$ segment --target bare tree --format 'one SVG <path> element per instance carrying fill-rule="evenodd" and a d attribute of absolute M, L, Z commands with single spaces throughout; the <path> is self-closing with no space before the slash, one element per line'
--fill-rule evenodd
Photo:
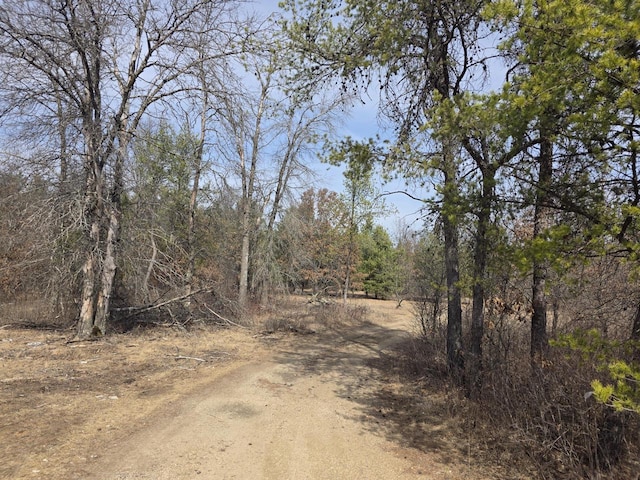
<path fill-rule="evenodd" d="M 342 101 L 337 97 L 321 96 L 300 100 L 286 94 L 286 80 L 281 71 L 284 67 L 283 59 L 276 45 L 280 40 L 274 30 L 265 29 L 264 35 L 256 36 L 246 62 L 241 66 L 230 65 L 220 80 L 225 84 L 234 86 L 235 94 L 228 93 L 219 98 L 218 119 L 222 129 L 218 138 L 218 148 L 237 174 L 240 193 L 239 207 L 241 244 L 238 301 L 241 308 L 247 307 L 250 284 L 264 286 L 272 259 L 270 255 L 273 230 L 287 192 L 293 181 L 311 173 L 301 160 L 312 151 L 322 135 L 330 131 L 336 120 L 336 112 Z M 264 221 L 260 246 L 264 261 L 251 263 L 256 257 L 257 234 Z M 252 266 L 258 270 L 250 283 Z M 247 74 L 254 79 L 251 83 L 241 76 Z"/>
<path fill-rule="evenodd" d="M 57 111 L 59 105 L 67 106 L 78 134 L 84 177 L 82 192 L 83 268 L 77 336 L 82 337 L 104 334 L 110 311 L 115 278 L 120 230 L 124 162 L 128 154 L 129 143 L 140 121 L 155 103 L 182 90 L 175 81 L 188 67 L 191 60 L 186 42 L 194 15 L 206 6 L 226 9 L 231 2 L 199 0 L 121 0 L 107 3 L 94 0 L 37 0 L 25 1 L 6 1 L 0 8 L 0 68 L 7 81 L 2 86 L 5 102 L 3 109 L 6 114 L 19 114 L 30 108 Z"/>
<path fill-rule="evenodd" d="M 220 111 L 220 120 L 222 127 L 229 135 L 228 143 L 219 142 L 218 146 L 223 154 L 236 168 L 240 183 L 240 198 L 241 250 L 238 299 L 241 309 L 247 306 L 250 246 L 251 236 L 254 231 L 253 224 L 260 217 L 256 215 L 259 174 L 258 170 L 259 162 L 264 145 L 263 140 L 264 118 L 271 88 L 272 72 L 254 69 L 258 84 L 254 99 L 251 92 L 244 87 L 242 81 L 230 67 L 227 71 L 225 82 L 236 85 L 236 94 L 222 97 L 224 109 Z"/>
<path fill-rule="evenodd" d="M 261 29 L 260 22 L 250 16 L 243 19 L 236 18 L 232 13 L 209 7 L 201 10 L 197 21 L 202 27 L 191 33 L 189 43 L 193 56 L 192 65 L 188 73 L 186 84 L 193 86 L 187 89 L 193 93 L 188 95 L 186 108 L 182 108 L 184 126 L 190 130 L 195 130 L 195 149 L 193 153 L 191 187 L 188 210 L 187 250 L 188 262 L 185 278 L 185 287 L 187 298 L 187 307 L 191 306 L 190 295 L 193 290 L 197 252 L 196 239 L 196 217 L 201 178 L 205 172 L 205 151 L 211 132 L 215 127 L 219 113 L 229 98 L 230 93 L 223 80 L 228 63 L 227 59 L 244 50 L 248 40 Z M 196 112 L 195 123 L 192 119 L 192 112 Z M 217 26 L 211 31 L 213 25 Z"/>

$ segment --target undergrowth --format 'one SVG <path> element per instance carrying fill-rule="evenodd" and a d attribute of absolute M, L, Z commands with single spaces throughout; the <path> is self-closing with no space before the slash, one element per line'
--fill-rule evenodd
<path fill-rule="evenodd" d="M 368 310 L 365 306 L 345 305 L 340 302 L 304 303 L 298 297 L 281 299 L 267 308 L 260 318 L 259 324 L 266 333 L 284 332 L 301 333 L 314 333 L 317 329 L 331 328 L 339 325 L 357 324 L 366 321 Z"/>
<path fill-rule="evenodd" d="M 459 413 L 473 417 L 472 421 L 465 422 L 470 436 L 476 436 L 477 441 L 492 445 L 492 449 L 508 449 L 511 461 L 533 466 L 534 478 L 575 480 L 580 479 L 615 480 L 640 478 L 640 417 L 634 412 L 616 410 L 597 401 L 591 393 L 593 380 L 606 380 L 604 372 L 582 354 L 568 348 L 551 347 L 547 360 L 542 367 L 535 368 L 531 366 L 526 328 L 518 324 L 502 327 L 500 332 L 490 330 L 485 334 L 484 355 L 484 371 L 481 398 L 475 403 L 467 401 L 468 407 Z M 431 386 L 451 390 L 457 386 L 447 377 L 444 354 L 444 324 L 420 336 L 405 364 L 406 372 L 415 377 L 421 374 L 423 382 L 429 382 Z"/>

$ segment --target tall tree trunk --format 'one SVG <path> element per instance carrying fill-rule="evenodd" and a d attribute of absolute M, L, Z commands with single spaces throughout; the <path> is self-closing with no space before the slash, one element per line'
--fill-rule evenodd
<path fill-rule="evenodd" d="M 542 365 L 548 351 L 547 322 L 547 306 L 546 283 L 548 266 L 545 260 L 534 255 L 533 259 L 532 304 L 533 311 L 531 319 L 531 347 L 530 352 L 532 365 Z M 543 131 L 541 138 L 540 151 L 538 161 L 538 182 L 535 202 L 533 232 L 534 239 L 539 238 L 549 225 L 549 210 L 548 206 L 550 198 L 549 193 L 553 171 L 553 144 Z"/>
<path fill-rule="evenodd" d="M 239 288 L 239 292 L 238 301 L 241 308 L 246 308 L 248 301 L 248 284 L 250 241 L 250 211 L 248 205 L 243 206 L 242 219 L 241 256 L 240 261 Z"/>
<path fill-rule="evenodd" d="M 58 127 L 58 133 L 60 144 L 60 152 L 59 183 L 58 191 L 63 196 L 67 194 L 69 189 L 69 180 L 68 176 L 69 170 L 69 163 L 67 132 L 68 121 L 66 112 L 64 110 L 60 96 L 56 96 L 57 115 Z"/>
<path fill-rule="evenodd" d="M 239 290 L 238 300 L 241 308 L 246 309 L 248 302 L 249 268 L 251 240 L 253 229 L 252 217 L 254 213 L 255 201 L 255 183 L 257 179 L 257 169 L 262 139 L 262 122 L 270 92 L 271 71 L 264 77 L 257 71 L 261 84 L 260 97 L 255 115 L 253 128 L 250 139 L 251 148 L 249 169 L 247 169 L 243 136 L 242 130 L 244 126 L 238 123 L 233 127 L 237 130 L 237 147 L 240 158 L 240 163 L 242 187 L 242 199 L 241 203 L 242 215 L 241 223 L 242 227 Z"/>
<path fill-rule="evenodd" d="M 77 337 L 82 338 L 87 338 L 94 335 L 94 326 L 97 304 L 97 292 L 99 287 L 100 267 L 102 263 L 102 242 L 104 211 L 104 174 L 97 151 L 98 142 L 87 129 L 84 134 L 87 141 L 87 150 L 85 162 L 85 176 L 86 174 L 84 197 L 83 217 L 85 240 L 85 258 L 82 270 L 82 282 L 79 319 L 77 325 Z"/>
<path fill-rule="evenodd" d="M 640 302 L 639 302 L 634 316 L 633 321 L 630 338 L 632 342 L 632 358 L 636 363 L 640 364 Z"/>
<path fill-rule="evenodd" d="M 123 177 L 124 167 L 129 141 L 129 135 L 127 131 L 127 112 L 126 108 L 121 117 L 120 128 L 118 135 L 118 147 L 116 151 L 112 182 L 108 198 L 103 204 L 103 214 L 107 224 L 104 251 L 99 278 L 100 282 L 97 296 L 96 309 L 92 335 L 105 335 L 111 311 L 111 302 L 115 287 L 115 280 L 117 269 L 117 258 L 120 235 L 120 223 L 122 214 L 121 207 L 123 187 Z"/>
<path fill-rule="evenodd" d="M 270 236 L 273 231 L 282 200 L 287 189 L 294 165 L 297 147 L 292 140 L 290 140 L 279 168 L 278 177 L 272 205 L 267 224 L 267 232 Z"/>
<path fill-rule="evenodd" d="M 447 353 L 448 367 L 452 376 L 458 380 L 462 379 L 464 368 L 464 360 L 462 338 L 462 314 L 459 269 L 458 232 L 456 209 L 457 209 L 457 181 L 453 159 L 449 157 L 445 159 L 443 204 L 442 219 L 443 223 L 445 267 L 447 286 L 447 311 L 448 315 L 447 330 Z"/>
<path fill-rule="evenodd" d="M 472 299 L 471 342 L 469 353 L 467 385 L 467 392 L 470 397 L 475 399 L 479 398 L 482 386 L 482 343 L 484 331 L 484 312 L 485 290 L 487 258 L 489 249 L 489 242 L 490 218 L 493 200 L 493 192 L 495 169 L 485 166 L 482 170 L 482 193 L 479 206 L 474 257 L 474 273 Z"/>
<path fill-rule="evenodd" d="M 57 118 L 58 126 L 57 130 L 60 146 L 59 156 L 58 195 L 58 200 L 64 209 L 68 204 L 71 191 L 69 179 L 69 154 L 67 134 L 67 128 L 69 121 L 62 102 L 60 95 L 56 95 Z M 57 316 L 66 317 L 66 307 L 69 297 L 72 293 L 72 289 L 69 280 L 74 277 L 69 270 L 66 255 L 55 255 L 62 260 L 56 266 L 53 283 L 55 285 L 53 293 L 53 308 Z M 61 216 L 58 220 L 58 230 L 64 237 L 70 222 L 65 216 Z"/>
<path fill-rule="evenodd" d="M 356 198 L 357 194 L 355 184 L 351 186 L 351 191 L 349 219 L 349 234 L 345 267 L 345 275 L 343 297 L 343 304 L 346 306 L 348 298 L 348 294 L 350 286 L 351 276 L 351 264 L 353 260 L 353 254 L 355 247 L 356 217 L 355 219 L 356 211 Z"/>
<path fill-rule="evenodd" d="M 121 199 L 123 188 L 123 173 L 129 138 L 126 121 L 126 109 L 122 114 L 118 138 L 118 148 L 115 154 L 111 187 L 107 188 L 101 149 L 101 136 L 98 123 L 93 124 L 93 128 L 87 130 L 87 158 L 85 166 L 87 173 L 84 216 L 90 226 L 87 232 L 88 248 L 83 270 L 83 282 L 80 317 L 78 322 L 77 335 L 81 338 L 105 334 L 110 313 L 112 296 L 114 291 L 121 215 Z"/>
<path fill-rule="evenodd" d="M 289 181 L 297 164 L 296 158 L 299 152 L 301 141 L 301 136 L 299 131 L 295 129 L 301 127 L 300 122 L 293 128 L 290 126 L 287 130 L 288 139 L 286 148 L 279 166 L 277 181 L 272 204 L 268 217 L 265 233 L 265 238 L 263 252 L 265 256 L 265 261 L 269 263 L 263 270 L 268 274 L 263 276 L 260 287 L 261 297 L 261 301 L 264 305 L 268 300 L 269 284 L 272 281 L 270 273 L 275 261 L 274 242 L 274 231 L 277 219 L 284 196 L 288 189 Z"/>
<path fill-rule="evenodd" d="M 106 246 L 104 256 L 100 270 L 100 281 L 98 295 L 96 303 L 96 310 L 92 332 L 93 335 L 103 335 L 106 333 L 107 323 L 110 316 L 111 303 L 112 295 L 115 289 L 115 279 L 117 268 L 117 244 L 119 239 L 120 227 L 120 209 L 119 205 L 112 205 L 106 237 Z"/>
<path fill-rule="evenodd" d="M 197 203 L 204 151 L 204 147 L 207 129 L 207 115 L 209 106 L 208 97 L 208 93 L 206 90 L 206 80 L 204 76 L 204 72 L 201 72 L 201 86 L 203 90 L 202 103 L 202 109 L 200 115 L 200 129 L 198 141 L 194 157 L 193 174 L 193 182 L 190 194 L 189 205 L 189 212 L 187 236 L 187 249 L 188 261 L 185 282 L 186 298 L 185 305 L 191 316 L 191 294 L 193 290 L 193 280 L 195 273 L 196 243 L 195 241 L 196 221 Z"/>
<path fill-rule="evenodd" d="M 639 303 L 635 313 L 630 338 L 631 340 L 636 342 L 640 342 L 640 303 Z"/>
<path fill-rule="evenodd" d="M 93 327 L 96 305 L 95 290 L 96 264 L 99 262 L 93 252 L 89 252 L 83 265 L 82 272 L 83 280 L 82 284 L 80 312 L 77 327 L 77 336 L 80 338 L 89 338 L 93 333 Z"/>
<path fill-rule="evenodd" d="M 352 248 L 349 244 L 347 257 L 346 261 L 346 265 L 345 278 L 343 288 L 343 305 L 347 304 L 348 297 L 348 293 L 350 288 L 350 267 L 352 254 L 351 253 Z"/>

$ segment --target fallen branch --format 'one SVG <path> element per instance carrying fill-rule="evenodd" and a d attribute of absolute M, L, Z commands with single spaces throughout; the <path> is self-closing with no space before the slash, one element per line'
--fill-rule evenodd
<path fill-rule="evenodd" d="M 214 311 L 206 305 L 203 306 L 212 314 L 217 318 L 227 323 L 237 327 L 244 328 L 249 328 L 244 326 L 230 320 L 226 318 L 221 316 L 221 315 Z"/>
<path fill-rule="evenodd" d="M 169 304 L 179 302 L 184 300 L 192 296 L 205 291 L 210 292 L 210 289 L 203 288 L 192 292 L 176 297 L 170 299 L 159 303 L 151 304 L 145 306 L 129 307 L 113 308 L 112 311 L 115 312 L 128 312 L 129 314 L 127 318 L 129 318 L 146 312 L 163 307 Z"/>
<path fill-rule="evenodd" d="M 206 362 L 207 360 L 201 358 L 188 356 L 181 355 L 177 355 L 173 357 L 176 360 L 193 360 L 201 362 Z"/>

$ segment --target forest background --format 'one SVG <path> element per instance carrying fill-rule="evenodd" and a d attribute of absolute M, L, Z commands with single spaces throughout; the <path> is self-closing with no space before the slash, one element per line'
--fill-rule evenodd
<path fill-rule="evenodd" d="M 74 327 L 77 339 L 96 338 L 143 323 L 166 321 L 184 326 L 201 321 L 249 323 L 255 312 L 286 294 L 305 292 L 317 302 L 330 295 L 345 301 L 354 293 L 412 302 L 425 345 L 450 381 L 471 400 L 484 403 L 496 422 L 505 420 L 534 444 L 537 461 L 581 475 L 618 471 L 637 459 L 640 368 L 640 293 L 638 282 L 640 47 L 640 5 L 634 0 L 408 2 L 295 0 L 281 2 L 281 12 L 266 16 L 265 6 L 222 0 L 122 0 L 105 5 L 91 0 L 6 1 L 0 8 L 0 207 L 0 297 L 4 318 L 27 305 L 31 321 Z M 411 185 L 404 195 L 417 200 L 424 225 L 399 226 L 393 234 L 375 221 L 390 212 L 376 184 L 378 176 Z M 367 137 L 351 134 L 349 111 L 369 98 L 375 99 L 377 120 L 385 128 Z M 317 160 L 340 166 L 342 189 L 339 193 L 313 183 L 314 171 L 327 168 Z"/>

